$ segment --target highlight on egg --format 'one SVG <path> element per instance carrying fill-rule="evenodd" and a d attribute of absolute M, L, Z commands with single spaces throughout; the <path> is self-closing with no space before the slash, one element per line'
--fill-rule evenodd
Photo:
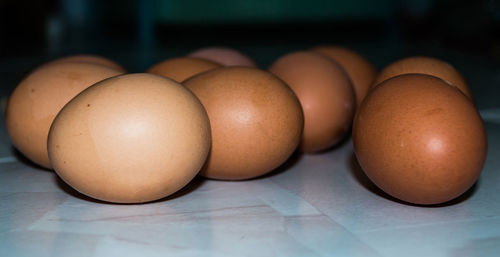
<path fill-rule="evenodd" d="M 354 120 L 352 136 L 355 154 L 360 165 L 368 177 L 381 189 L 390 195 L 406 202 L 423 205 L 444 203 L 458 197 L 469 189 L 478 179 L 486 158 L 487 148 L 487 141 L 485 129 L 481 117 L 471 101 L 457 88 L 434 76 L 422 74 L 404 74 L 387 79 L 371 90 L 360 107 Z"/>
<path fill-rule="evenodd" d="M 281 80 L 269 72 L 254 68 L 244 67 L 223 67 L 196 75 L 182 83 L 193 92 L 200 100 L 206 109 L 210 120 L 212 132 L 212 144 L 211 151 L 206 164 L 200 173 L 204 177 L 227 180 L 238 180 L 254 178 L 266 174 L 279 166 L 286 161 L 298 146 L 303 128 L 303 113 L 299 101 L 293 91 Z"/>
<path fill-rule="evenodd" d="M 210 124 L 207 113 L 197 97 L 182 85 L 168 78 L 150 74 L 127 74 L 104 80 L 86 89 L 64 106 L 55 119 L 50 130 L 47 145 L 49 157 L 55 171 L 65 182 L 78 191 L 90 197 L 104 201 L 120 203 L 139 203 L 152 201 L 171 195 L 189 183 L 198 173 L 205 162 L 209 152 L 211 143 L 211 135 Z"/>

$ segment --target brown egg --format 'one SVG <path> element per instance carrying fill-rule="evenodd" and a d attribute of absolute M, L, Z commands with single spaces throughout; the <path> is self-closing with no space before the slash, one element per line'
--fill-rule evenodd
<path fill-rule="evenodd" d="M 64 62 L 71 62 L 86 63 L 97 64 L 109 67 L 119 71 L 124 74 L 126 71 L 121 65 L 114 61 L 100 56 L 92 55 L 83 54 L 79 55 L 75 55 L 63 57 L 52 61 L 45 64 L 47 65 Z"/>
<path fill-rule="evenodd" d="M 262 175 L 274 169 L 287 160 L 297 147 L 303 127 L 303 116 L 299 101 L 290 88 L 282 81 L 270 73 L 255 68 L 239 67 L 223 67 L 194 76 L 183 83 L 187 87 L 198 97 L 205 107 L 211 122 L 212 134 L 212 149 L 205 168 L 201 171 L 201 175 L 210 178 L 230 180 L 236 180 L 252 178 Z"/>
<path fill-rule="evenodd" d="M 272 64 L 269 70 L 282 79 L 289 85 L 299 98 L 303 109 L 305 122 L 301 145 L 301 149 L 306 152 L 315 152 L 327 149 L 340 141 L 349 130 L 353 119 L 355 104 L 355 98 L 351 82 L 341 66 L 334 61 L 317 53 L 311 52 L 294 52 L 281 57 Z"/>
<path fill-rule="evenodd" d="M 172 79 L 178 82 L 181 82 L 192 76 L 202 72 L 210 70 L 216 68 L 223 66 L 212 61 L 199 58 L 189 57 L 179 57 L 165 60 L 154 65 L 147 70 L 148 73 L 164 76 Z"/>
<path fill-rule="evenodd" d="M 29 159 L 38 164 L 46 168 L 51 167 L 47 154 L 47 147 L 46 143 L 48 132 L 54 118 L 64 105 L 80 92 L 95 83 L 104 79 L 121 74 L 121 72 L 105 66 L 87 63 L 82 63 L 62 62 L 49 65 L 44 65 L 35 70 L 26 77 L 16 88 L 11 95 L 9 99 L 6 111 L 6 124 L 8 133 L 15 147 Z"/>
<path fill-rule="evenodd" d="M 335 60 L 342 66 L 349 76 L 353 85 L 356 97 L 357 106 L 359 106 L 370 88 L 377 74 L 375 66 L 364 57 L 350 49 L 338 46 L 320 46 L 312 49 L 312 50 Z"/>
<path fill-rule="evenodd" d="M 402 59 L 392 63 L 384 68 L 378 75 L 373 84 L 374 86 L 385 80 L 398 75 L 412 73 L 419 73 L 436 76 L 455 86 L 463 92 L 469 99 L 473 99 L 472 94 L 463 76 L 452 66 L 446 62 L 434 58 L 428 57 L 417 56 L 415 57 L 410 57 Z"/>
<path fill-rule="evenodd" d="M 236 66 L 255 67 L 257 66 L 254 61 L 244 54 L 236 50 L 230 48 L 222 47 L 208 47 L 206 48 L 199 49 L 189 54 L 188 56 L 193 57 L 201 58 L 213 61 L 222 65 L 227 66 Z"/>
<path fill-rule="evenodd" d="M 372 90 L 366 98 L 357 113 L 353 124 L 353 136 L 354 150 L 359 163 L 369 178 L 379 187 L 387 193 L 404 201 L 417 204 L 438 204 L 454 199 L 463 193 L 473 185 L 479 176 L 486 158 L 487 142 L 485 130 L 480 116 L 473 104 L 455 87 L 434 76 L 419 74 L 405 74 L 388 79 Z"/>
<path fill-rule="evenodd" d="M 162 198 L 176 192 L 194 178 L 206 160 L 210 147 L 210 126 L 207 114 L 200 102 L 189 90 L 172 80 L 152 74 L 128 74 L 102 81 L 84 91 L 68 103 L 57 116 L 50 130 L 47 146 L 50 159 L 57 174 L 67 183 L 81 193 L 100 200 L 121 203 L 133 203 L 146 202 Z"/>

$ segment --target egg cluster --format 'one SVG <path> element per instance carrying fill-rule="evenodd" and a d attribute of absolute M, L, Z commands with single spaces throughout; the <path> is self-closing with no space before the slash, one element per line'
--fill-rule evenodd
<path fill-rule="evenodd" d="M 385 192 L 404 201 L 419 204 L 435 204 L 451 200 L 466 191 L 479 177 L 486 155 L 486 133 L 465 80 L 451 65 L 430 57 L 412 57 L 397 61 L 378 72 L 368 60 L 350 49 L 336 46 L 320 46 L 311 49 L 289 53 L 275 60 L 267 71 L 261 69 L 247 56 L 233 49 L 211 47 L 198 50 L 186 56 L 168 59 L 153 65 L 144 73 L 127 74 L 123 66 L 102 57 L 87 55 L 70 56 L 47 63 L 32 71 L 17 87 L 9 98 L 6 111 L 7 130 L 15 147 L 34 163 L 55 171 L 63 180 L 79 192 L 99 200 L 122 203 L 142 203 L 166 197 L 181 189 L 197 175 L 219 180 L 246 180 L 266 174 L 280 166 L 297 150 L 306 153 L 322 152 L 336 146 L 352 131 L 354 150 L 359 163 L 369 178 Z"/>

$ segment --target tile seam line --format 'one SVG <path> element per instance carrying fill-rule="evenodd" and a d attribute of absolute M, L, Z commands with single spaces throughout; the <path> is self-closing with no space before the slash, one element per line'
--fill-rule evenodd
<path fill-rule="evenodd" d="M 359 236 L 352 231 L 348 229 L 343 225 L 339 223 L 332 219 L 332 218 L 316 208 L 316 206 L 315 206 L 300 196 L 284 187 L 276 183 L 271 179 L 269 181 L 275 185 L 283 190 L 285 190 L 294 195 L 300 199 L 306 202 L 317 211 L 321 214 L 319 215 L 313 215 L 316 216 L 321 216 L 321 215 L 325 217 L 334 224 L 338 225 L 340 227 L 350 234 L 352 236 L 356 238 L 361 242 L 368 248 L 378 255 L 378 257 L 385 257 L 381 253 L 361 239 Z M 306 217 L 309 215 L 303 215 Z M 319 254 L 322 256 L 324 255 Z"/>
<path fill-rule="evenodd" d="M 486 221 L 495 220 L 499 220 L 500 222 L 500 216 L 494 216 L 496 217 L 482 218 L 474 218 L 461 220 L 453 221 L 447 221 L 428 223 L 421 225 L 417 225 L 399 226 L 394 228 L 380 229 L 374 229 L 362 231 L 363 230 L 358 230 L 353 232 L 353 233 L 360 234 L 366 234 L 380 232 L 395 230 L 402 230 L 416 228 L 422 228 L 429 227 L 437 225 L 451 224 L 455 224 L 473 222 Z"/>
<path fill-rule="evenodd" d="M 5 163 L 13 163 L 18 161 L 16 157 L 12 156 L 1 156 L 0 159 L 0 164 Z"/>

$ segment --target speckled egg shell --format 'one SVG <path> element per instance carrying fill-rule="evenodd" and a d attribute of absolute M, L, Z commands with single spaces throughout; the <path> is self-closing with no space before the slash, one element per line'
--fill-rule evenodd
<path fill-rule="evenodd" d="M 294 151 L 299 143 L 303 125 L 303 114 L 298 100 L 294 93 L 286 84 L 271 73 L 254 68 L 240 67 L 223 67 L 194 76 L 183 83 L 187 87 L 198 97 L 205 107 L 210 119 L 212 130 L 212 149 L 205 168 L 201 171 L 201 175 L 209 178 L 229 180 L 237 180 L 253 178 L 269 172 L 285 162 Z"/>
<path fill-rule="evenodd" d="M 372 85 L 372 87 L 375 86 L 385 80 L 398 75 L 412 73 L 418 73 L 432 75 L 442 79 L 448 83 L 454 85 L 464 93 L 471 101 L 473 97 L 469 87 L 465 79 L 453 66 L 448 63 L 438 59 L 430 57 L 418 56 L 414 57 L 408 57 L 394 62 L 385 67 L 379 74 Z"/>
<path fill-rule="evenodd" d="M 418 204 L 433 204 L 442 203 L 456 198 L 472 186 L 479 176 L 486 158 L 487 144 L 485 129 L 478 112 L 470 100 L 455 87 L 434 76 L 419 74 L 404 74 L 384 81 L 370 92 L 358 111 L 353 124 L 353 140 L 356 157 L 367 176 L 380 188 L 390 195 L 407 202 Z"/>

